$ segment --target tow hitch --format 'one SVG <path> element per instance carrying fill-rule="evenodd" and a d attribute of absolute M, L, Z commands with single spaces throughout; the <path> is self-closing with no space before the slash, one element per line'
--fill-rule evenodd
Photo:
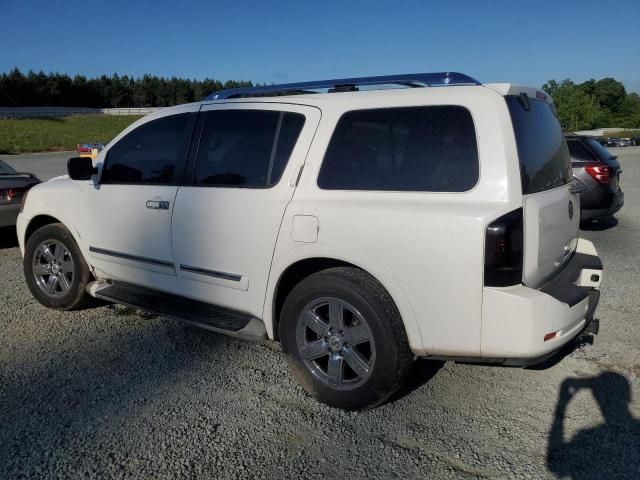
<path fill-rule="evenodd" d="M 598 335 L 599 331 L 599 319 L 595 318 L 592 318 L 587 325 L 584 330 L 583 333 L 588 334 Z"/>

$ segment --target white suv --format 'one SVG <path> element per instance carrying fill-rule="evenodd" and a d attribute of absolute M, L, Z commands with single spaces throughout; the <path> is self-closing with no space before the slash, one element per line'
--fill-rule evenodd
<path fill-rule="evenodd" d="M 384 402 L 402 383 L 416 356 L 513 365 L 531 363 L 547 357 L 585 329 L 596 330 L 593 315 L 599 296 L 602 265 L 591 243 L 578 238 L 579 198 L 572 186 L 568 150 L 550 98 L 540 90 L 507 84 L 482 84 L 460 73 L 437 73 L 346 79 L 222 91 L 201 102 L 166 109 L 138 120 L 113 140 L 94 160 L 70 158 L 67 175 L 32 188 L 17 222 L 27 284 L 37 300 L 50 308 L 75 309 L 91 296 L 144 309 L 229 335 L 280 340 L 296 379 L 318 400 L 341 408 L 363 408 Z"/>

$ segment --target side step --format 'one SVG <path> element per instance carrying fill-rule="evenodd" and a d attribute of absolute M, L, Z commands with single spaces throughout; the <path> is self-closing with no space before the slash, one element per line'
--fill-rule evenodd
<path fill-rule="evenodd" d="M 89 294 L 97 298 L 143 310 L 151 313 L 186 322 L 203 328 L 235 337 L 251 339 L 263 339 L 267 337 L 264 323 L 253 316 L 221 307 L 150 289 L 119 282 L 110 283 L 100 282 L 93 282 L 86 287 Z"/>

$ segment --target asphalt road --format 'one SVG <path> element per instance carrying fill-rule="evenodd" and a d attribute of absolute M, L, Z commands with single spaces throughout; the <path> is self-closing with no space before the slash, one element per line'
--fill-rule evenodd
<path fill-rule="evenodd" d="M 10 164 L 17 170 L 21 172 L 28 172 L 36 174 L 41 180 L 45 181 L 60 175 L 66 174 L 66 163 L 69 158 L 77 156 L 77 152 L 73 151 L 56 152 L 36 153 L 14 155 L 0 155 L 0 159 Z"/>
<path fill-rule="evenodd" d="M 279 345 L 235 340 L 120 307 L 102 307 L 66 313 L 47 310 L 33 300 L 23 282 L 20 256 L 12 231 L 0 234 L 0 478 L 414 478 L 640 478 L 640 231 L 640 147 L 617 150 L 624 171 L 621 183 L 627 199 L 616 224 L 596 225 L 581 234 L 595 242 L 606 268 L 600 308 L 601 332 L 594 344 L 575 349 L 562 360 L 543 369 L 517 369 L 419 361 L 406 388 L 389 403 L 372 411 L 348 413 L 320 405 L 306 395 L 289 375 Z M 45 179 L 63 172 L 68 153 L 2 157 L 18 169 L 32 171 Z"/>

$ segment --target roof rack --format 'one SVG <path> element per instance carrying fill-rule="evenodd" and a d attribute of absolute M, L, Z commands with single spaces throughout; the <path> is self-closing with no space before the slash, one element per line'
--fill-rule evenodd
<path fill-rule="evenodd" d="M 434 87 L 456 85 L 481 85 L 477 80 L 467 75 L 455 72 L 437 72 L 435 73 L 420 73 L 380 76 L 347 78 L 304 82 L 242 88 L 227 89 L 212 93 L 204 100 L 213 100 L 239 98 L 288 95 L 320 93 L 328 93 L 350 91 L 359 91 L 361 87 L 373 87 L 387 85 L 394 85 L 402 87 Z"/>

